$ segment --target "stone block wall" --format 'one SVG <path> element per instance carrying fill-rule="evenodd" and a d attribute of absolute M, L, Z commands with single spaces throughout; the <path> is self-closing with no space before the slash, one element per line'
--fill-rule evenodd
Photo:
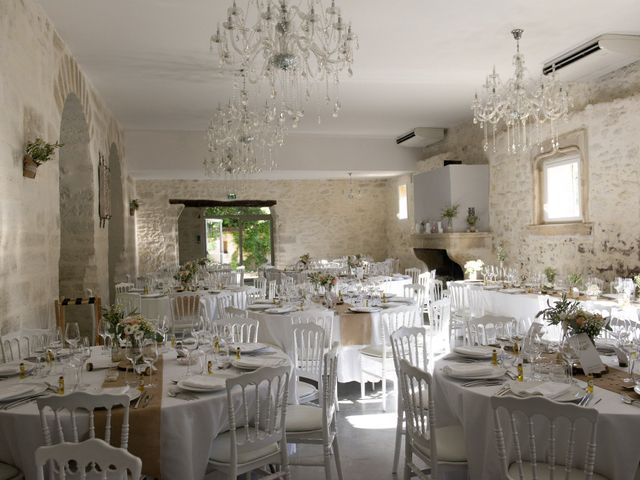
<path fill-rule="evenodd" d="M 103 297 L 108 296 L 107 230 L 98 227 L 97 165 L 99 151 L 107 157 L 112 144 L 117 149 L 120 159 L 124 159 L 122 131 L 106 106 L 81 70 L 41 7 L 32 0 L 3 0 L 0 4 L 0 110 L 4 113 L 0 117 L 0 262 L 0 334 L 26 327 L 46 327 L 54 324 L 53 298 L 59 295 L 59 279 L 58 275 L 61 235 L 59 168 L 58 154 L 49 162 L 40 167 L 34 180 L 22 177 L 22 157 L 25 143 L 38 135 L 51 142 L 60 139 L 62 113 L 67 100 L 72 93 L 79 100 L 89 133 L 88 144 L 89 160 L 93 167 L 93 204 L 82 207 L 94 212 L 94 253 L 81 288 L 91 288 Z M 135 254 L 129 233 L 127 252 L 123 257 L 123 262 L 134 262 Z M 128 198 L 132 184 L 128 183 L 125 189 Z M 126 167 L 122 179 L 127 178 Z"/>
<path fill-rule="evenodd" d="M 273 207 L 276 263 L 279 267 L 295 263 L 301 254 L 307 253 L 316 258 L 327 258 L 363 252 L 381 260 L 387 257 L 387 243 L 386 218 L 388 195 L 387 180 L 354 180 L 354 187 L 362 192 L 360 198 L 352 200 L 345 198 L 349 187 L 347 180 L 296 180 L 262 181 L 245 181 L 234 186 L 239 199 L 274 200 L 278 203 Z M 225 199 L 228 186 L 227 182 L 208 180 L 198 181 L 176 180 L 170 181 L 140 180 L 135 183 L 141 206 L 137 216 L 137 243 L 140 273 L 152 272 L 166 265 L 176 265 L 178 260 L 178 241 L 177 220 L 183 206 L 169 204 L 169 199 Z"/>

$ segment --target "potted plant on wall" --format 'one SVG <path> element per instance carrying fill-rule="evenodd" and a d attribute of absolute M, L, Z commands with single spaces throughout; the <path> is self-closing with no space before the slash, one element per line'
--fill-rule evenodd
<path fill-rule="evenodd" d="M 23 157 L 23 176 L 30 178 L 36 178 L 37 169 L 41 164 L 50 161 L 56 149 L 61 147 L 64 145 L 57 142 L 53 143 L 48 143 L 38 136 L 33 142 L 27 142 L 25 149 L 25 153 Z"/>
<path fill-rule="evenodd" d="M 129 208 L 130 216 L 134 216 L 135 212 L 135 211 L 139 209 L 139 201 L 136 199 L 132 199 L 129 204 Z"/>
<path fill-rule="evenodd" d="M 468 214 L 466 218 L 466 222 L 468 227 L 466 232 L 476 232 L 476 225 L 479 219 L 475 212 L 475 208 L 473 207 L 469 207 L 468 210 Z"/>
<path fill-rule="evenodd" d="M 448 220 L 447 221 L 445 232 L 451 233 L 453 229 L 452 221 L 456 216 L 457 218 L 459 205 L 456 204 L 442 210 L 441 218 Z"/>

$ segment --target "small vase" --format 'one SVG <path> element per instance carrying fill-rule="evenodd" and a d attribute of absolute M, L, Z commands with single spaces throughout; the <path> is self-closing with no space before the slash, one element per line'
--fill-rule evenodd
<path fill-rule="evenodd" d="M 33 159 L 30 155 L 24 155 L 23 160 L 23 176 L 29 178 L 35 178 L 36 176 L 38 165 Z"/>
<path fill-rule="evenodd" d="M 474 271 L 469 273 L 469 280 L 475 281 L 477 280 L 477 276 L 478 272 L 476 271 Z"/>
<path fill-rule="evenodd" d="M 453 232 L 453 219 L 451 218 L 447 218 L 447 224 L 446 222 L 445 232 L 447 233 L 449 233 Z"/>
<path fill-rule="evenodd" d="M 326 307 L 330 309 L 333 307 L 334 303 L 332 292 L 330 287 L 325 287 L 325 294 L 324 296 Z"/>
<path fill-rule="evenodd" d="M 116 345 L 112 346 L 111 355 L 112 362 L 117 363 L 118 363 L 125 359 L 126 357 L 125 352 L 126 354 L 126 349 Z"/>

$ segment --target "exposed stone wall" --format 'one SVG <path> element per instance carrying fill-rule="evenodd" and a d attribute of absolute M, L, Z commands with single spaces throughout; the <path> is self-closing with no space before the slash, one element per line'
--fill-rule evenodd
<path fill-rule="evenodd" d="M 388 190 L 386 180 L 354 180 L 354 188 L 361 190 L 361 197 L 353 200 L 347 200 L 348 181 L 344 180 L 284 180 L 280 181 L 247 181 L 236 186 L 235 190 L 241 199 L 264 200 L 274 200 L 278 203 L 272 210 L 274 217 L 275 252 L 276 264 L 281 267 L 296 262 L 300 255 L 307 253 L 316 258 L 327 258 L 357 253 L 369 254 L 380 260 L 386 258 L 387 246 L 386 218 Z M 229 184 L 219 181 L 160 181 L 143 180 L 135 182 L 141 205 L 137 218 L 137 229 L 139 268 L 141 273 L 154 271 L 164 266 L 178 264 L 178 247 L 177 218 L 183 207 L 169 204 L 169 199 L 224 199 Z"/>
<path fill-rule="evenodd" d="M 574 105 L 569 121 L 560 125 L 560 133 L 587 128 L 589 173 L 588 183 L 589 207 L 589 221 L 593 222 L 593 233 L 589 236 L 544 236 L 532 234 L 527 228 L 533 221 L 533 171 L 529 154 L 514 156 L 505 154 L 505 134 L 498 135 L 495 154 L 490 147 L 488 152 L 482 151 L 482 132 L 470 120 L 449 130 L 444 141 L 425 149 L 425 161 L 419 163 L 419 170 L 428 169 L 446 159 L 457 159 L 467 163 L 490 163 L 490 223 L 495 245 L 498 241 L 504 241 L 510 265 L 522 265 L 531 273 L 542 270 L 546 266 L 554 266 L 562 274 L 577 272 L 584 274 L 596 274 L 608 280 L 617 275 L 625 275 L 640 270 L 640 135 L 640 62 L 591 83 L 575 85 L 571 88 Z M 393 250 L 404 247 L 402 236 L 391 236 Z M 495 258 L 488 258 L 484 261 L 495 261 Z"/>
<path fill-rule="evenodd" d="M 114 145 L 124 159 L 122 131 L 77 64 L 40 6 L 31 0 L 3 0 L 0 4 L 0 110 L 4 113 L 0 118 L 0 230 L 0 334 L 24 327 L 46 327 L 54 323 L 53 300 L 59 293 L 58 269 L 61 235 L 59 167 L 58 154 L 49 162 L 41 166 L 34 180 L 22 177 L 22 155 L 25 142 L 39 136 L 51 142 L 60 139 L 62 114 L 66 101 L 72 93 L 79 101 L 89 132 L 89 160 L 93 168 L 93 204 L 78 206 L 94 212 L 94 255 L 88 270 L 94 271 L 83 279 L 82 288 L 92 288 L 104 297 L 108 295 L 107 230 L 98 227 L 97 165 L 99 151 L 108 157 L 110 146 Z M 133 262 L 134 253 L 129 242 L 123 262 Z"/>

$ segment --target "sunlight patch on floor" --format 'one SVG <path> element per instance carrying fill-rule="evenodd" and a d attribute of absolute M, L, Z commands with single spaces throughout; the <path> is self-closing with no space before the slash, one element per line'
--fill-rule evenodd
<path fill-rule="evenodd" d="M 357 415 L 347 416 L 346 419 L 353 428 L 370 430 L 391 429 L 396 429 L 397 415 L 394 413 L 380 413 L 378 414 Z"/>

